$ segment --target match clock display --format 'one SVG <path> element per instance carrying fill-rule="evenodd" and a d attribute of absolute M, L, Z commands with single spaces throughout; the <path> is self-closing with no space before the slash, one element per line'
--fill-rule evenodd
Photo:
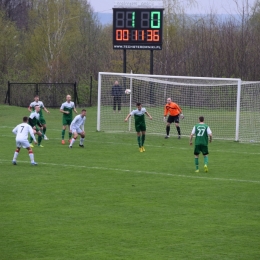
<path fill-rule="evenodd" d="M 135 9 L 121 8 L 123 9 L 113 8 L 113 49 L 135 49 L 160 50 L 162 49 L 163 21 L 163 9 Z"/>

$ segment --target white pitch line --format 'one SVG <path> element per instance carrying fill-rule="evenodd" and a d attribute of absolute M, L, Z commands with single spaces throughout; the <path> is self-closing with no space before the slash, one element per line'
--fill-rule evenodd
<path fill-rule="evenodd" d="M 62 167 L 66 167 L 81 168 L 88 168 L 87 166 L 73 165 L 64 164 L 48 163 L 42 162 L 38 164 L 48 165 Z M 17 164 L 20 163 L 27 163 L 29 164 L 30 163 L 29 159 L 28 161 L 19 161 L 18 159 Z M 0 163 L 7 162 L 8 162 L 12 163 L 12 161 L 8 160 L 1 160 L 0 158 Z"/>
<path fill-rule="evenodd" d="M 241 182 L 258 183 L 260 184 L 260 181 L 247 180 L 231 179 L 217 178 L 213 178 L 201 176 L 195 176 L 185 175 L 166 173 L 156 172 L 142 171 L 138 171 L 128 170 L 113 168 L 95 167 L 89 167 L 92 169 L 103 170 L 107 170 L 125 172 L 130 172 L 147 174 L 162 175 L 170 176 L 175 177 L 189 178 L 200 179 L 212 180 L 227 181 Z"/>
<path fill-rule="evenodd" d="M 213 149 L 213 151 L 209 151 L 214 154 L 215 152 L 226 153 L 240 154 L 251 155 L 260 155 L 260 153 L 244 152 L 240 152 L 233 150 L 223 150 Z M 103 142 L 102 140 L 102 145 L 118 145 L 123 146 L 121 145 L 128 146 L 136 146 L 136 144 L 132 143 L 126 143 L 108 142 Z M 176 149 L 176 147 L 172 146 L 161 146 L 151 145 L 147 144 L 146 147 L 158 148 Z M 189 146 L 189 144 L 186 145 L 190 147 L 189 148 L 181 147 L 177 148 L 180 150 L 189 150 L 193 151 L 193 148 Z M 98 141 L 88 140 L 90 139 L 85 139 L 85 142 L 94 143 L 99 143 Z M 16 136 L 8 135 L 2 135 L 0 136 L 5 137 L 13 138 Z M 51 139 L 46 142 L 48 142 L 51 140 L 61 140 L 61 138 L 49 138 Z"/>
<path fill-rule="evenodd" d="M 62 128 L 60 129 L 52 129 L 48 128 L 48 131 L 56 131 L 61 132 Z M 0 128 L 7 128 L 12 129 L 15 127 L 7 126 L 0 126 Z M 89 131 L 88 132 L 94 133 L 97 131 Z M 69 129 L 65 130 L 68 131 L 68 130 Z"/>
<path fill-rule="evenodd" d="M 212 177 L 201 176 L 197 176 L 185 175 L 168 173 L 156 172 L 144 171 L 140 171 L 114 168 L 100 167 L 90 166 L 70 165 L 66 164 L 48 163 L 42 162 L 37 165 L 42 165 L 40 164 L 46 165 L 62 167 L 82 168 L 88 169 L 92 169 L 106 171 L 126 172 L 127 173 L 129 172 L 143 174 L 155 175 L 159 175 L 175 177 L 186 178 L 195 179 L 199 179 L 219 181 L 244 182 L 247 183 L 253 183 L 260 184 L 260 181 L 252 180 L 246 180 L 227 178 L 229 179 Z M 0 158 L 0 163 L 5 162 L 9 162 L 11 165 L 11 160 L 1 160 Z M 17 161 L 17 164 L 22 163 L 28 163 L 29 165 L 29 160 L 27 161 Z"/>
<path fill-rule="evenodd" d="M 135 134 L 135 132 L 121 131 L 116 132 L 116 131 L 108 131 L 104 132 L 101 133 L 105 134 Z M 260 144 L 260 143 L 256 142 L 250 143 L 245 142 L 243 143 L 242 141 L 241 145 L 246 144 L 246 145 L 248 144 L 256 146 L 259 146 Z M 229 139 L 225 140 L 220 138 L 216 139 L 213 140 L 221 141 L 234 141 L 233 139 Z M 56 131 L 60 132 L 62 130 L 60 129 L 52 129 L 48 128 L 48 131 Z M 164 136 L 164 134 L 152 133 L 147 133 L 147 135 L 159 135 Z M 7 126 L 0 126 L 0 128 L 8 128 L 13 129 L 13 127 Z M 184 137 L 188 139 L 191 136 L 187 135 L 181 135 Z M 87 133 L 95 133 L 98 131 L 87 131 Z M 60 140 L 60 138 L 52 138 L 50 139 L 55 139 Z M 260 154 L 260 153 L 251 153 L 254 154 Z M 245 154 L 247 154 L 246 151 Z M 3 134 L 2 136 L 4 136 Z M 154 145 L 153 147 L 155 147 Z"/>

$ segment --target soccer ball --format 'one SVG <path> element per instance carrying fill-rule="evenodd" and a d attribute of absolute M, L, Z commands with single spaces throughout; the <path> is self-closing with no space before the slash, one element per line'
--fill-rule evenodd
<path fill-rule="evenodd" d="M 130 89 L 126 89 L 125 92 L 125 94 L 130 94 L 131 92 L 131 90 Z"/>

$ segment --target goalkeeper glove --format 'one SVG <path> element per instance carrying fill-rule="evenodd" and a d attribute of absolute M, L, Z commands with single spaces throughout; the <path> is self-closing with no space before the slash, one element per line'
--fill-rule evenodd
<path fill-rule="evenodd" d="M 166 122 L 166 117 L 164 115 L 163 121 Z"/>
<path fill-rule="evenodd" d="M 181 119 L 184 119 L 184 115 L 181 113 L 180 115 Z"/>

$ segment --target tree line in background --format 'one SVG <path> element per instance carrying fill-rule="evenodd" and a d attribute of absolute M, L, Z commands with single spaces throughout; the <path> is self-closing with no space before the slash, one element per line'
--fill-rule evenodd
<path fill-rule="evenodd" d="M 122 72 L 123 62 L 123 51 L 113 50 L 112 41 L 112 24 L 102 25 L 99 21 L 90 4 L 85 0 L 0 0 L 0 88 L 2 97 L 6 91 L 7 81 L 15 82 L 79 82 L 79 93 L 85 96 L 88 94 L 90 74 L 97 81 L 98 71 Z M 260 0 L 256 0 L 254 6 L 248 6 L 246 0 L 236 10 L 236 15 L 223 19 L 213 13 L 203 16 L 197 16 L 186 15 L 184 10 L 178 9 L 178 0 L 168 0 L 165 11 L 164 24 L 164 36 L 163 51 L 154 51 L 154 74 L 209 77 L 233 77 L 253 81 L 260 80 Z M 150 51 L 127 51 L 127 72 L 149 74 L 150 68 L 149 57 Z"/>

